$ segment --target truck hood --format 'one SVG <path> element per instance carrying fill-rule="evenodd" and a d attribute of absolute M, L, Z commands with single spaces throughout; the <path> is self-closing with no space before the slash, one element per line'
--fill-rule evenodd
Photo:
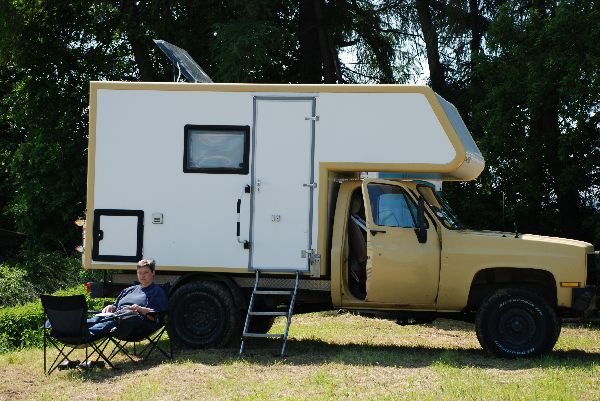
<path fill-rule="evenodd" d="M 553 237 L 529 234 L 518 234 L 518 238 L 514 232 L 468 230 L 457 230 L 457 232 L 467 235 L 471 235 L 500 238 L 511 238 L 517 241 L 525 241 L 533 243 L 558 244 L 586 249 L 587 252 L 591 252 L 594 249 L 592 244 L 582 241 L 557 237 Z"/>

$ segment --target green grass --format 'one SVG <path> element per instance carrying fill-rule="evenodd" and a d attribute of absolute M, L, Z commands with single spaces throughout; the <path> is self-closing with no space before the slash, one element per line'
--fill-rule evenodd
<path fill-rule="evenodd" d="M 46 377 L 42 371 L 42 350 L 27 350 L 0 355 L 0 370 L 5 378 L 0 383 L 0 399 L 70 400 L 74 399 L 105 400 L 194 400 L 198 399 L 239 400 L 327 400 L 332 399 L 355 400 L 371 399 L 400 400 L 600 400 L 600 329 L 586 326 L 565 326 L 554 352 L 547 356 L 525 360 L 505 360 L 486 355 L 479 347 L 471 324 L 441 320 L 427 326 L 399 326 L 389 321 L 365 318 L 349 314 L 317 313 L 294 317 L 288 344 L 288 356 L 283 359 L 278 356 L 280 342 L 266 340 L 249 342 L 245 358 L 238 357 L 236 348 L 196 351 L 176 350 L 176 359 L 170 363 L 156 356 L 146 363 L 133 364 L 123 359 L 117 359 L 118 370 L 60 371 Z M 282 329 L 283 322 L 278 322 L 272 331 L 276 332 Z"/>

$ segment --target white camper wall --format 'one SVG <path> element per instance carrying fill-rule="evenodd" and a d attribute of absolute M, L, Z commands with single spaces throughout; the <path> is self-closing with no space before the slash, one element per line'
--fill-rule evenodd
<path fill-rule="evenodd" d="M 448 164 L 456 157 L 456 152 L 433 111 L 425 96 L 419 93 L 321 93 L 317 101 L 317 113 L 320 117 L 317 127 L 316 144 L 316 159 L 324 162 L 406 164 L 413 163 Z"/>
<path fill-rule="evenodd" d="M 185 124 L 251 125 L 252 109 L 249 95 L 244 93 L 207 93 L 203 92 L 98 90 L 97 103 L 95 179 L 94 184 L 94 209 L 135 209 L 145 211 L 144 256 L 156 258 L 162 266 L 247 267 L 248 251 L 238 244 L 235 236 L 236 204 L 244 185 L 251 183 L 249 175 L 183 173 L 183 157 L 184 129 Z M 151 213 L 163 212 L 164 224 L 151 224 Z M 247 224 L 241 230 L 248 232 Z"/>

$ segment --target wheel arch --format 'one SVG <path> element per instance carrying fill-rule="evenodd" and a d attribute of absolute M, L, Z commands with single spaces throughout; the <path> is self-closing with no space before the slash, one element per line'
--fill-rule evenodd
<path fill-rule="evenodd" d="M 542 268 L 491 267 L 479 270 L 474 276 L 471 282 L 467 305 L 468 310 L 475 311 L 479 307 L 485 298 L 501 288 L 516 287 L 529 289 L 541 296 L 554 308 L 557 306 L 557 294 L 556 279 L 552 273 Z"/>
<path fill-rule="evenodd" d="M 244 296 L 243 296 L 240 288 L 233 279 L 225 275 L 216 273 L 191 273 L 180 276 L 171 286 L 169 293 L 169 297 L 176 290 L 182 286 L 191 282 L 200 281 L 210 281 L 221 282 L 227 287 L 233 298 L 236 306 L 242 310 L 246 309 L 246 301 Z"/>

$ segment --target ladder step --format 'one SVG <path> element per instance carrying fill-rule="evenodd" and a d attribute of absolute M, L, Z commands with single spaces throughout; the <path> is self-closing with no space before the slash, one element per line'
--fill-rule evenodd
<path fill-rule="evenodd" d="M 292 295 L 293 293 L 293 291 L 278 290 L 258 290 L 254 291 L 254 294 L 263 295 Z"/>
<path fill-rule="evenodd" d="M 286 312 L 279 312 L 271 311 L 267 311 L 265 312 L 248 312 L 249 315 L 256 316 L 287 316 L 288 313 Z"/>
<path fill-rule="evenodd" d="M 283 338 L 284 334 L 273 334 L 269 333 L 265 334 L 261 333 L 244 333 L 243 336 L 244 337 L 266 338 Z"/>

